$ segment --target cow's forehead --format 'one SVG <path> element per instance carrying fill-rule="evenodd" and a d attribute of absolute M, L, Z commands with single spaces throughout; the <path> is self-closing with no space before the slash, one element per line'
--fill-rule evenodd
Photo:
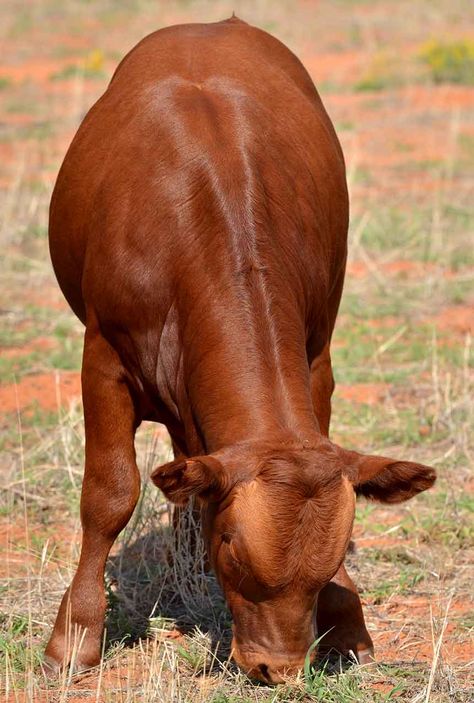
<path fill-rule="evenodd" d="M 299 496 L 283 485 L 271 486 L 265 481 L 254 480 L 242 485 L 237 490 L 232 509 L 234 531 L 240 551 L 239 555 L 251 568 L 255 577 L 263 583 L 274 586 L 288 583 L 296 578 L 313 585 L 332 567 L 332 560 L 338 559 L 338 553 L 344 546 L 352 524 L 354 503 L 354 492 L 348 481 L 342 478 L 338 485 L 311 498 Z"/>

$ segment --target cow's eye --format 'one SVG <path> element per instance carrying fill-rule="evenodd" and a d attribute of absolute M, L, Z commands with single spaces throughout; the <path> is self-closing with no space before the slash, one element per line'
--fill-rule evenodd
<path fill-rule="evenodd" d="M 234 540 L 230 540 L 225 542 L 225 558 L 227 562 L 229 568 L 235 573 L 241 574 L 248 571 L 238 553 L 236 547 Z"/>
<path fill-rule="evenodd" d="M 230 555 L 232 559 L 236 564 L 240 566 L 241 562 L 238 557 L 236 552 L 234 543 L 232 541 L 228 543 L 228 550 Z"/>
<path fill-rule="evenodd" d="M 222 540 L 222 544 L 226 546 L 225 553 L 229 559 L 234 565 L 241 566 L 242 563 L 237 554 L 235 546 L 234 541 L 230 533 L 223 533 L 221 538 Z"/>

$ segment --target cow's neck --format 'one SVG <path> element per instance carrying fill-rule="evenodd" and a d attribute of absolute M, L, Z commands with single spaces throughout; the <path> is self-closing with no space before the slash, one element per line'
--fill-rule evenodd
<path fill-rule="evenodd" d="M 184 369 L 187 394 L 192 412 L 192 423 L 203 449 L 208 452 L 237 442 L 260 441 L 280 442 L 310 439 L 319 433 L 319 427 L 313 408 L 310 390 L 310 376 L 307 359 L 303 324 L 299 323 L 294 310 L 289 313 L 260 310 L 258 314 L 244 313 L 236 306 L 234 315 L 231 304 L 225 308 L 209 312 L 201 317 L 199 332 L 194 338 Z"/>

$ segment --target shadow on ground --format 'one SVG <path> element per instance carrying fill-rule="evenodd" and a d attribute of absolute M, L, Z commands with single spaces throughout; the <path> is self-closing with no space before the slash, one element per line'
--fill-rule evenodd
<path fill-rule="evenodd" d="M 205 635 L 210 643 L 210 648 L 218 661 L 227 661 L 230 655 L 231 633 L 231 618 L 214 574 L 206 569 L 205 549 L 200 534 L 200 528 L 191 507 L 180 512 L 175 531 L 170 510 L 161 504 L 154 509 L 144 499 L 134 524 L 124 535 L 120 542 L 119 550 L 109 558 L 106 570 L 106 585 L 108 600 L 108 610 L 106 618 L 107 648 L 119 642 L 131 647 L 137 640 L 160 636 L 179 639 Z"/>

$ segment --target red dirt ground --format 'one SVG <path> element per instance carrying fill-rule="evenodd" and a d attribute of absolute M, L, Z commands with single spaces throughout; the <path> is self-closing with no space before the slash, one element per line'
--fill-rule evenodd
<path fill-rule="evenodd" d="M 457 305 L 443 308 L 437 316 L 432 319 L 436 326 L 442 329 L 452 331 L 464 335 L 469 333 L 474 334 L 474 306 L 468 305 Z"/>
<path fill-rule="evenodd" d="M 61 406 L 66 407 L 73 401 L 80 399 L 81 395 L 80 373 L 71 371 L 59 371 L 23 377 L 17 384 L 8 384 L 0 385 L 0 408 L 4 414 L 20 411 L 31 412 L 34 406 L 49 411 L 58 410 Z M 352 401 L 356 403 L 375 404 L 385 398 L 389 390 L 389 385 L 382 383 L 355 383 L 349 386 L 341 384 L 337 386 L 336 394 L 345 400 Z M 33 344 L 23 348 L 6 350 L 5 358 L 26 355 L 33 349 L 42 348 Z M 45 342 L 44 349 L 50 348 Z"/>
<path fill-rule="evenodd" d="M 29 343 L 21 346 L 22 347 L 10 347 L 1 349 L 1 354 L 4 359 L 13 359 L 27 356 L 33 352 L 40 351 L 47 351 L 55 348 L 56 344 L 51 338 L 45 337 L 38 337 Z"/>
<path fill-rule="evenodd" d="M 72 371 L 56 371 L 22 378 L 18 383 L 0 386 L 0 407 L 3 413 L 10 413 L 24 410 L 31 412 L 33 406 L 37 405 L 43 409 L 51 411 L 57 410 L 62 406 L 66 406 L 72 401 L 81 397 L 80 373 Z"/>
<path fill-rule="evenodd" d="M 335 393 L 345 400 L 352 401 L 356 403 L 375 404 L 383 399 L 387 394 L 389 386 L 384 383 L 355 383 L 349 386 L 341 384 L 337 385 Z"/>

